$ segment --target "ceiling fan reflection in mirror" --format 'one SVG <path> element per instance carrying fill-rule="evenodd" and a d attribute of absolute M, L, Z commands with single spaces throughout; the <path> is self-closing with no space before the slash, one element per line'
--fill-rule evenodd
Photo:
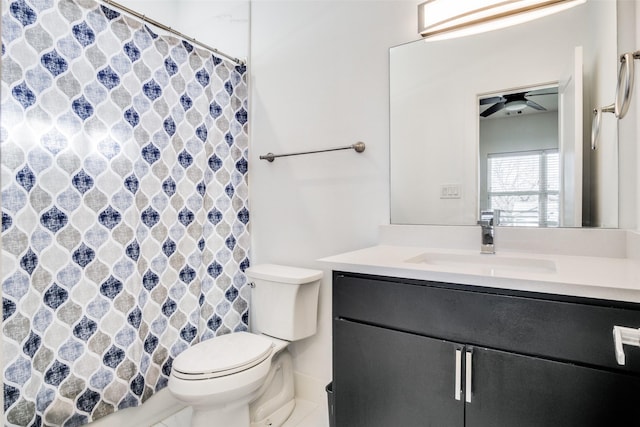
<path fill-rule="evenodd" d="M 514 114 L 523 114 L 557 110 L 557 98 L 558 92 L 557 87 L 549 87 L 540 89 L 531 90 L 480 97 L 479 101 L 480 107 L 480 116 L 484 118 L 491 116 L 497 117 L 508 116 Z M 500 115 L 495 114 L 502 111 Z"/>

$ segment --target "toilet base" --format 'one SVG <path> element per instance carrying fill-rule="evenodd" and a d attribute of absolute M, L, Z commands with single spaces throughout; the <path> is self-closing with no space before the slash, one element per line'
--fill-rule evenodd
<path fill-rule="evenodd" d="M 272 413 L 266 418 L 262 420 L 258 421 L 252 421 L 249 427 L 278 427 L 282 426 L 289 417 L 293 411 L 295 407 L 295 400 L 291 400 L 281 407 Z"/>
<path fill-rule="evenodd" d="M 249 408 L 247 404 L 237 405 L 224 407 L 210 408 L 212 409 L 198 408 L 194 407 L 191 420 L 191 427 L 247 427 L 250 422 Z"/>
<path fill-rule="evenodd" d="M 274 357 L 270 371 L 266 380 L 262 388 L 258 393 L 258 398 L 250 404 L 251 427 L 281 427 L 295 409 L 295 398 L 292 355 L 285 349 Z"/>

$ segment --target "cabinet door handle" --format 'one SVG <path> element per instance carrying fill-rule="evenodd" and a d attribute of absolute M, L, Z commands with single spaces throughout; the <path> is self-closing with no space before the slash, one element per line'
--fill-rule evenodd
<path fill-rule="evenodd" d="M 455 377 L 454 394 L 455 400 L 461 400 L 461 390 L 462 360 L 462 349 L 455 349 Z"/>
<path fill-rule="evenodd" d="M 467 403 L 471 403 L 472 381 L 472 351 L 468 350 L 466 352 L 465 387 L 465 400 Z"/>
<path fill-rule="evenodd" d="M 640 329 L 619 326 L 615 325 L 613 329 L 614 346 L 616 359 L 619 365 L 625 365 L 625 355 L 623 347 L 623 344 L 640 347 Z"/>

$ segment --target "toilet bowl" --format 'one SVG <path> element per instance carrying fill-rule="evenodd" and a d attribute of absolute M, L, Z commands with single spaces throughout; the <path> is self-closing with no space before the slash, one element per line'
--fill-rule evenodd
<path fill-rule="evenodd" d="M 174 359 L 168 387 L 173 396 L 193 409 L 191 427 L 277 427 L 282 425 L 293 411 L 295 405 L 291 356 L 287 350 L 289 342 L 315 335 L 318 291 L 322 271 L 266 264 L 247 269 L 246 275 L 253 280 L 252 303 L 255 308 L 255 318 L 251 325 L 254 332 L 238 332 L 215 337 L 194 345 L 181 353 Z"/>
<path fill-rule="evenodd" d="M 205 426 L 246 427 L 250 425 L 250 413 L 248 404 L 258 397 L 258 391 L 263 388 L 272 366 L 273 358 L 285 349 L 288 343 L 263 336 L 244 332 L 239 332 L 218 337 L 197 344 L 177 357 L 173 363 L 169 386 L 172 394 L 179 400 L 193 407 L 192 426 Z"/>

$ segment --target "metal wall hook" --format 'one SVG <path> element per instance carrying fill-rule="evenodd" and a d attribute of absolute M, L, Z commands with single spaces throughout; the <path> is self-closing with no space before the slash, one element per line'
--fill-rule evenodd
<path fill-rule="evenodd" d="M 615 100 L 613 104 L 603 107 L 593 109 L 593 116 L 591 136 L 591 150 L 597 149 L 597 142 L 600 133 L 602 118 L 602 113 L 613 113 L 618 120 L 622 119 L 627 113 L 630 106 L 633 91 L 635 70 L 634 63 L 634 59 L 640 59 L 640 49 L 639 51 L 623 53 L 620 57 L 620 65 L 617 82 Z"/>
<path fill-rule="evenodd" d="M 615 104 L 610 104 L 609 106 L 603 107 L 593 109 L 593 115 L 591 135 L 591 149 L 596 151 L 597 147 L 597 141 L 599 137 L 601 125 L 602 117 L 602 113 L 615 113 Z"/>
<path fill-rule="evenodd" d="M 625 53 L 620 56 L 620 67 L 618 75 L 615 103 L 615 114 L 618 119 L 622 119 L 626 114 L 629 108 L 633 89 L 635 69 L 634 64 L 634 59 L 640 59 L 640 51 L 630 52 Z"/>

